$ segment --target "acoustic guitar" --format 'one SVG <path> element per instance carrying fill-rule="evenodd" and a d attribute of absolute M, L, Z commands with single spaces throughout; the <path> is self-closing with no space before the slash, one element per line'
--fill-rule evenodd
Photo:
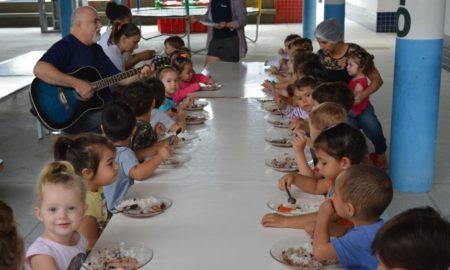
<path fill-rule="evenodd" d="M 37 78 L 32 81 L 30 92 L 30 99 L 32 108 L 36 111 L 38 119 L 50 130 L 64 130 L 70 127 L 78 121 L 85 114 L 90 111 L 103 108 L 105 103 L 99 94 L 103 90 L 109 91 L 107 87 L 116 84 L 120 81 L 135 75 L 139 73 L 143 67 L 129 70 L 103 79 L 98 70 L 91 66 L 87 66 L 79 69 L 68 75 L 90 82 L 95 92 L 91 98 L 86 100 L 82 98 L 73 88 L 67 87 L 63 87 L 49 84 Z"/>

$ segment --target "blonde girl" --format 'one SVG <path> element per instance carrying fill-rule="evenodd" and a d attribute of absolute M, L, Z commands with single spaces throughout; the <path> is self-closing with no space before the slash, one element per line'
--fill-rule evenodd
<path fill-rule="evenodd" d="M 26 262 L 31 269 L 36 270 L 79 269 L 86 254 L 87 241 L 83 235 L 78 232 L 78 230 L 86 208 L 85 202 L 86 188 L 81 177 L 76 174 L 73 167 L 70 163 L 63 161 L 51 162 L 44 167 L 39 176 L 36 191 L 37 204 L 34 210 L 36 217 L 43 222 L 45 229 L 43 235 L 37 238 L 35 242 L 28 249 L 26 255 Z"/>

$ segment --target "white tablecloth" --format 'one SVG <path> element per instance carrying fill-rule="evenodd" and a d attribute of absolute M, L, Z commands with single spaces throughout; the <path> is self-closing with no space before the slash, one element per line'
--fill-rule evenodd
<path fill-rule="evenodd" d="M 143 182 L 137 183 L 130 189 L 129 196 L 143 197 L 154 195 L 170 198 L 174 203 L 165 213 L 149 218 L 140 219 L 127 217 L 121 214 L 114 215 L 93 250 L 122 242 L 142 244 L 154 250 L 154 258 L 144 269 L 172 270 L 177 269 L 209 270 L 252 269 L 286 269 L 286 267 L 272 259 L 269 253 L 271 246 L 277 241 L 294 237 L 304 241 L 310 241 L 309 236 L 302 230 L 265 228 L 260 223 L 262 216 L 270 211 L 266 204 L 269 198 L 285 195 L 277 187 L 277 181 L 283 174 L 267 167 L 264 163 L 265 159 L 281 153 L 294 151 L 288 148 L 277 148 L 271 146 L 263 140 L 267 133 L 288 131 L 271 127 L 264 119 L 266 112 L 259 109 L 259 104 L 256 99 L 225 98 L 221 99 L 209 99 L 210 105 L 206 109 L 213 112 L 211 120 L 196 128 L 200 139 L 190 146 L 192 161 L 180 168 L 172 170 L 157 170 L 154 176 Z M 322 200 L 322 196 L 307 195 L 311 199 Z M 300 190 L 292 190 L 298 195 Z"/>

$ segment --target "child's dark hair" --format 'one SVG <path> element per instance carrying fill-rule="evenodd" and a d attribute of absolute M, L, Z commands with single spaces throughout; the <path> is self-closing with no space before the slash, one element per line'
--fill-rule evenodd
<path fill-rule="evenodd" d="M 358 130 L 346 123 L 340 123 L 322 131 L 314 141 L 314 150 L 321 150 L 337 160 L 340 160 L 345 157 L 349 158 L 352 164 L 360 164 L 367 152 L 367 145 L 363 134 Z"/>
<path fill-rule="evenodd" d="M 13 212 L 10 206 L 8 206 L 4 201 L 0 201 L 0 265 L 0 269 L 9 270 L 13 270 L 22 269 L 21 263 L 24 256 L 24 244 L 23 240 L 18 233 L 15 222 L 13 216 Z"/>
<path fill-rule="evenodd" d="M 120 24 L 119 22 L 115 22 L 112 27 L 111 35 L 110 36 L 108 40 L 108 45 L 114 44 L 118 44 L 119 41 L 122 36 L 129 37 L 135 36 L 138 35 L 140 36 L 141 32 L 139 28 L 134 23 Z"/>
<path fill-rule="evenodd" d="M 366 75 L 370 74 L 374 69 L 375 67 L 374 60 L 374 56 L 366 51 L 365 49 L 359 46 L 357 46 L 348 51 L 348 59 L 353 59 L 358 65 L 361 70 L 362 68 L 362 72 Z"/>
<path fill-rule="evenodd" d="M 293 67 L 295 75 L 300 73 L 304 76 L 314 77 L 317 81 L 323 82 L 328 81 L 328 71 L 321 62 L 319 56 L 313 53 L 307 55 L 299 54 L 294 61 Z M 299 61 L 303 59 L 305 61 Z"/>
<path fill-rule="evenodd" d="M 296 80 L 293 85 L 294 90 L 298 90 L 305 87 L 311 87 L 313 90 L 316 86 L 317 82 L 314 78 L 305 76 L 305 77 Z"/>
<path fill-rule="evenodd" d="M 339 192 L 344 202 L 350 202 L 355 208 L 355 216 L 366 221 L 377 221 L 381 215 L 391 202 L 393 197 L 393 191 L 392 182 L 388 174 L 384 171 L 373 166 L 362 164 L 357 164 L 351 166 L 339 175 L 337 184 L 339 185 Z"/>
<path fill-rule="evenodd" d="M 105 12 L 111 24 L 115 23 L 114 22 L 122 20 L 128 17 L 132 17 L 132 15 L 131 11 L 127 6 L 123 5 L 119 5 L 114 1 L 109 1 L 106 6 Z"/>
<path fill-rule="evenodd" d="M 450 222 L 441 217 L 439 213 L 428 205 L 427 207 L 415 208 L 404 211 L 386 222 L 378 232 L 372 244 L 372 251 L 386 267 L 420 270 L 445 270 L 449 269 L 450 263 Z"/>
<path fill-rule="evenodd" d="M 354 95 L 352 91 L 348 87 L 345 83 L 341 82 L 326 82 L 328 83 L 323 83 L 317 86 L 314 90 L 312 94 L 312 98 L 318 102 L 319 104 L 325 102 L 334 102 L 339 104 L 345 108 L 347 112 L 350 111 L 354 104 Z"/>
<path fill-rule="evenodd" d="M 313 50 L 312 41 L 308 38 L 298 38 L 293 40 L 289 43 L 288 48 L 291 49 L 295 47 L 299 50 L 307 52 L 313 52 Z"/>
<path fill-rule="evenodd" d="M 134 129 L 136 124 L 136 119 L 134 114 L 131 108 L 124 102 L 117 101 L 107 104 L 104 108 L 102 114 L 102 127 L 103 131 L 107 138 L 114 142 L 121 141 L 126 139 L 132 135 Z"/>
<path fill-rule="evenodd" d="M 164 42 L 164 45 L 168 44 L 173 47 L 173 48 L 178 49 L 182 47 L 185 47 L 185 44 L 182 38 L 178 36 L 171 36 L 167 38 L 166 38 Z"/>
<path fill-rule="evenodd" d="M 184 54 L 180 54 L 173 58 L 171 62 L 171 64 L 180 74 L 184 69 L 184 67 L 188 64 L 192 64 L 192 60 L 188 57 L 183 55 Z"/>
<path fill-rule="evenodd" d="M 165 88 L 163 83 L 157 78 L 155 79 L 149 79 L 144 81 L 148 90 L 152 93 L 154 100 L 155 104 L 155 108 L 157 108 L 161 106 L 164 102 L 165 98 Z"/>
<path fill-rule="evenodd" d="M 140 116 L 151 111 L 154 100 L 154 97 L 152 92 L 149 88 L 150 85 L 154 83 L 154 81 L 160 81 L 156 79 L 148 79 L 146 82 L 140 81 L 135 82 L 129 85 L 125 91 L 124 90 L 123 98 L 133 111 L 136 117 Z"/>
<path fill-rule="evenodd" d="M 284 43 L 288 43 L 296 39 L 300 39 L 301 37 L 300 35 L 296 34 L 291 34 L 285 37 L 287 38 L 284 39 Z"/>
<path fill-rule="evenodd" d="M 170 61 L 173 62 L 175 58 L 182 57 L 188 58 L 191 59 L 192 57 L 191 51 L 188 48 L 184 47 L 180 47 L 174 51 L 169 55 Z"/>
<path fill-rule="evenodd" d="M 294 95 L 294 84 L 291 84 L 287 86 L 286 90 L 288 94 L 289 97 L 293 97 Z"/>
<path fill-rule="evenodd" d="M 108 139 L 100 135 L 90 133 L 86 133 L 71 137 L 67 136 L 62 136 L 57 139 L 54 145 L 54 157 L 55 161 L 67 161 L 74 167 L 75 171 L 78 175 L 82 175 L 82 170 L 86 168 L 92 170 L 95 176 L 100 163 L 100 155 L 99 146 L 104 146 L 114 152 L 115 152 L 115 147 Z"/>

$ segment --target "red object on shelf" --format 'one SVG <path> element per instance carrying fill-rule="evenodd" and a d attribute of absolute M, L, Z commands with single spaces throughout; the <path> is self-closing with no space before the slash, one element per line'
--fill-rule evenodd
<path fill-rule="evenodd" d="M 185 32 L 185 20 L 183 19 L 157 19 L 157 23 L 158 29 L 161 34 L 180 34 Z M 194 22 L 196 23 L 191 23 L 190 28 L 190 32 L 193 33 L 202 33 L 207 32 L 207 27 L 198 22 Z"/>
<path fill-rule="evenodd" d="M 275 7 L 276 11 L 275 16 L 275 23 L 295 23 L 302 22 L 302 0 L 275 0 Z"/>

